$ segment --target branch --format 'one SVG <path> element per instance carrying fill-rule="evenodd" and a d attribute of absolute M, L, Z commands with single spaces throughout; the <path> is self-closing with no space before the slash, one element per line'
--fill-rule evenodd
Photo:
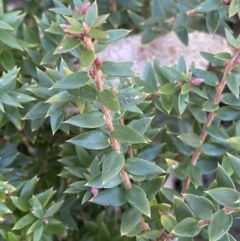
<path fill-rule="evenodd" d="M 219 104 L 221 100 L 221 96 L 226 85 L 226 78 L 227 74 L 231 72 L 231 71 L 235 66 L 235 61 L 237 58 L 239 54 L 240 50 L 238 49 L 234 49 L 231 61 L 227 62 L 226 65 L 223 76 L 220 82 L 217 87 L 216 94 L 214 98 L 214 102 L 215 104 Z M 215 116 L 215 112 L 214 111 L 209 113 L 207 119 L 202 128 L 202 130 L 200 136 L 200 140 L 203 145 L 207 135 L 207 126 L 208 128 L 211 124 Z M 201 146 L 200 148 L 196 148 L 194 152 L 192 157 L 191 162 L 192 165 L 196 165 L 197 162 L 200 155 L 201 155 L 202 150 Z M 189 186 L 190 182 L 190 178 L 188 176 L 185 180 L 181 193 L 184 194 L 185 194 Z"/>

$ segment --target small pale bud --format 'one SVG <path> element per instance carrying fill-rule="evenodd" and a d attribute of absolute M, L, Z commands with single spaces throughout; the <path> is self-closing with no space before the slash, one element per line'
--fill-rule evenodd
<path fill-rule="evenodd" d="M 93 196 L 96 196 L 97 195 L 99 191 L 98 188 L 92 187 L 91 190 L 91 194 L 92 192 Z"/>
<path fill-rule="evenodd" d="M 191 85 L 194 86 L 200 85 L 203 81 L 204 83 L 204 79 L 200 78 L 193 78 L 190 82 Z"/>
<path fill-rule="evenodd" d="M 95 60 L 95 62 L 94 62 L 97 67 L 101 67 L 102 63 L 101 59 L 97 57 Z"/>
<path fill-rule="evenodd" d="M 86 14 L 86 13 L 88 10 L 91 4 L 91 3 L 88 2 L 88 3 L 83 4 L 81 8 L 80 7 L 79 11 L 81 14 Z"/>
<path fill-rule="evenodd" d="M 48 224 L 49 222 L 47 218 L 43 218 L 43 223 Z"/>
<path fill-rule="evenodd" d="M 68 28 L 72 26 L 68 24 L 60 24 L 60 27 L 64 30 L 68 29 Z"/>
<path fill-rule="evenodd" d="M 221 1 L 223 5 L 229 5 L 231 2 L 231 0 L 223 0 Z"/>

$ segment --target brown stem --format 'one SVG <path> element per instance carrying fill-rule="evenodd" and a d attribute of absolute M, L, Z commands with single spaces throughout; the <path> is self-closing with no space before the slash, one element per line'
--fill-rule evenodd
<path fill-rule="evenodd" d="M 239 54 L 240 50 L 238 49 L 234 49 L 231 61 L 227 62 L 226 65 L 223 76 L 220 82 L 217 87 L 216 92 L 216 94 L 214 98 L 214 102 L 215 104 L 219 104 L 221 100 L 221 96 L 226 85 L 226 77 L 228 73 L 230 73 L 233 68 L 234 66 L 235 68 L 235 63 L 234 63 Z M 200 136 L 200 140 L 202 144 L 203 144 L 207 135 L 207 127 L 210 126 L 214 118 L 215 114 L 215 112 L 214 111 L 209 113 L 207 119 L 202 128 L 202 130 Z M 196 148 L 192 156 L 191 163 L 192 165 L 196 165 L 197 162 L 200 155 L 202 151 L 203 150 L 199 147 L 200 148 Z M 184 194 L 185 194 L 187 190 L 190 183 L 190 179 L 188 176 L 185 180 L 181 193 Z"/>
<path fill-rule="evenodd" d="M 100 66 L 94 63 L 93 66 L 94 71 L 95 75 L 95 80 L 98 92 L 103 91 L 102 74 L 100 68 Z M 106 106 L 102 105 L 102 110 L 106 120 L 106 125 L 109 132 L 111 133 L 114 129 L 112 121 L 110 114 L 110 111 Z M 121 171 L 121 174 L 122 178 L 125 188 L 129 188 L 131 187 L 131 183 L 128 175 L 123 168 Z M 119 143 L 115 138 L 111 137 L 110 136 L 111 144 L 112 148 L 117 152 L 120 152 L 121 147 Z"/>

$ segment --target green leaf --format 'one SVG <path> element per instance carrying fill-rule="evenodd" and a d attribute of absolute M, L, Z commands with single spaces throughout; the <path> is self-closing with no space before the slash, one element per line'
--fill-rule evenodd
<path fill-rule="evenodd" d="M 204 51 L 200 52 L 200 55 L 208 61 L 214 65 L 218 66 L 222 66 L 224 65 L 224 61 L 222 61 L 216 58 L 215 55 L 207 52 L 202 52 Z"/>
<path fill-rule="evenodd" d="M 141 134 L 144 134 L 145 130 L 146 131 L 150 124 L 153 118 L 151 117 L 146 117 L 148 118 L 143 118 L 139 120 L 134 120 L 130 122 L 129 126 L 133 128 L 135 130 Z"/>
<path fill-rule="evenodd" d="M 124 155 L 120 153 L 114 151 L 110 153 L 103 159 L 102 173 L 103 181 L 104 184 L 110 180 L 120 173 L 121 170 L 125 162 Z"/>
<path fill-rule="evenodd" d="M 133 229 L 136 225 L 140 223 L 141 219 L 141 213 L 137 210 L 134 208 L 128 208 L 130 209 L 126 209 L 123 214 L 121 220 L 121 226 L 120 231 L 121 229 L 121 235 L 124 235 L 128 233 L 133 230 Z"/>
<path fill-rule="evenodd" d="M 90 25 L 92 27 L 90 28 L 95 28 L 104 23 L 105 23 L 107 18 L 108 18 L 109 14 L 105 14 L 100 16 L 99 16 L 94 20 L 92 21 Z"/>
<path fill-rule="evenodd" d="M 176 70 L 172 68 L 165 66 L 161 66 L 162 70 L 171 78 L 174 80 L 182 80 L 182 74 Z"/>
<path fill-rule="evenodd" d="M 169 95 L 165 95 L 161 94 L 159 99 L 163 109 L 168 113 L 170 113 L 171 112 L 173 108 L 173 104 L 172 97 Z"/>
<path fill-rule="evenodd" d="M 232 219 L 231 215 L 227 215 L 223 210 L 219 210 L 212 216 L 211 221 L 211 222 L 208 229 L 209 237 L 209 241 L 214 241 L 218 240 L 228 231 L 232 224 Z"/>
<path fill-rule="evenodd" d="M 81 41 L 77 38 L 73 38 L 72 36 L 71 38 L 67 38 L 62 41 L 57 47 L 54 53 L 55 54 L 60 54 L 68 52 L 78 47 L 81 43 Z"/>
<path fill-rule="evenodd" d="M 143 143 L 147 143 L 143 136 L 139 134 L 139 133 L 129 126 L 122 125 L 119 125 L 115 126 L 113 131 L 111 132 L 111 136 L 119 141 L 120 141 L 127 144 L 134 144 Z"/>
<path fill-rule="evenodd" d="M 211 100 L 208 100 L 204 102 L 202 106 L 202 110 L 207 112 L 211 112 L 216 111 L 219 107 L 219 105 L 215 103 L 215 102 Z"/>
<path fill-rule="evenodd" d="M 99 131 L 91 131 L 79 135 L 67 141 L 75 145 L 80 146 L 81 146 L 87 149 L 98 150 L 104 149 L 110 145 L 110 141 L 108 136 L 105 134 Z"/>
<path fill-rule="evenodd" d="M 89 8 L 85 16 L 84 21 L 87 25 L 91 25 L 92 22 L 97 18 L 98 14 L 98 7 L 96 1 L 94 1 Z"/>
<path fill-rule="evenodd" d="M 226 78 L 227 85 L 230 90 L 236 97 L 237 99 L 239 96 L 239 83 L 236 75 L 234 74 L 228 74 L 227 73 Z"/>
<path fill-rule="evenodd" d="M 32 101 L 36 99 L 28 95 L 18 92 L 8 92 L 9 95 L 15 100 L 19 103 L 27 103 Z"/>
<path fill-rule="evenodd" d="M 53 189 L 51 188 L 43 192 L 36 195 L 36 196 L 40 202 L 43 208 L 44 208 L 55 193 L 57 191 L 53 191 Z"/>
<path fill-rule="evenodd" d="M 110 205 L 114 207 L 118 206 L 122 206 L 127 201 L 125 195 L 125 193 L 123 189 L 119 187 L 114 187 L 116 188 L 109 189 L 101 192 L 95 196 L 89 201 L 102 205 L 108 206 Z"/>
<path fill-rule="evenodd" d="M 170 233 L 176 225 L 177 223 L 176 219 L 171 215 L 169 214 L 162 214 L 161 217 L 161 222 L 165 230 Z"/>
<path fill-rule="evenodd" d="M 232 34 L 231 34 L 229 30 L 225 28 L 225 33 L 227 41 L 230 45 L 234 47 L 235 46 L 237 46 L 237 44 L 236 40 Z"/>
<path fill-rule="evenodd" d="M 52 103 L 50 104 L 59 103 L 66 102 L 73 98 L 73 96 L 67 91 L 62 91 L 58 93 L 49 98 L 46 102 L 47 103 Z"/>
<path fill-rule="evenodd" d="M 89 73 L 85 71 L 81 71 L 69 75 L 63 78 L 53 85 L 52 88 L 61 89 L 67 90 L 76 89 L 86 84 L 87 84 L 90 79 L 88 74 Z"/>
<path fill-rule="evenodd" d="M 167 83 L 169 84 L 162 85 L 159 90 L 160 93 L 166 95 L 170 95 L 175 93 L 177 89 L 175 85 L 172 83 Z"/>
<path fill-rule="evenodd" d="M 222 166 L 218 165 L 217 171 L 216 174 L 217 187 L 219 188 L 221 187 L 225 187 L 233 189 L 235 189 L 235 186 L 233 182 L 228 174 L 224 169 Z"/>
<path fill-rule="evenodd" d="M 215 56 L 216 58 L 225 62 L 231 60 L 231 58 L 232 58 L 230 53 L 226 52 L 220 52 L 222 53 L 217 53 Z"/>
<path fill-rule="evenodd" d="M 109 109 L 115 112 L 120 114 L 120 104 L 117 96 L 114 92 L 114 91 L 108 89 L 104 89 L 103 91 L 98 92 L 98 98 L 99 102 L 100 102 Z"/>
<path fill-rule="evenodd" d="M 235 203 L 239 200 L 240 200 L 240 193 L 234 189 L 222 187 L 223 188 L 217 188 L 206 191 L 206 193 L 212 197 L 215 200 L 219 203 L 225 206 L 227 206 L 233 208 L 237 208 L 239 207 L 239 203 Z"/>
<path fill-rule="evenodd" d="M 201 169 L 197 166 L 191 165 L 193 164 L 188 164 L 187 169 L 188 170 L 186 170 L 189 177 L 192 183 L 195 187 L 198 187 L 200 184 L 202 176 Z"/>
<path fill-rule="evenodd" d="M 26 199 L 20 197 L 14 196 L 12 196 L 11 199 L 15 207 L 16 207 L 20 210 L 24 212 L 28 212 L 30 210 L 30 206 L 28 202 L 27 203 Z"/>
<path fill-rule="evenodd" d="M 127 201 L 142 213 L 149 217 L 151 215 L 149 202 L 143 189 L 140 187 L 136 185 L 132 185 L 130 188 L 126 189 L 126 195 Z"/>
<path fill-rule="evenodd" d="M 32 109 L 30 109 L 24 117 L 24 119 L 30 119 L 34 120 L 35 119 L 44 118 L 46 115 L 49 108 L 49 104 L 44 103 L 44 101 L 41 101 L 39 102 L 35 105 L 34 105 Z"/>
<path fill-rule="evenodd" d="M 123 38 L 128 35 L 130 31 L 129 30 L 121 29 L 115 29 L 117 30 L 113 29 L 115 30 L 109 30 L 105 32 L 108 34 L 109 38 L 101 39 L 98 40 L 99 44 L 109 44 L 114 42 L 118 40 Z"/>
<path fill-rule="evenodd" d="M 37 197 L 33 195 L 31 199 L 29 201 L 30 205 L 32 206 L 31 211 L 33 215 L 40 219 L 44 218 L 43 217 L 43 209 L 40 202 Z"/>
<path fill-rule="evenodd" d="M 39 227 L 37 227 L 39 228 L 35 230 L 33 234 L 33 241 L 40 241 L 43 233 L 43 224 Z"/>
<path fill-rule="evenodd" d="M 63 201 L 59 201 L 61 202 L 58 202 L 49 207 L 46 211 L 44 215 L 45 218 L 47 218 L 51 216 L 57 212 L 61 207 L 63 203 Z"/>
<path fill-rule="evenodd" d="M 8 232 L 7 236 L 8 234 L 8 241 L 20 241 L 19 237 L 13 233 L 12 232 Z"/>
<path fill-rule="evenodd" d="M 126 164 L 125 169 L 129 174 L 137 176 L 154 175 L 164 174 L 162 173 L 166 172 L 161 168 L 155 164 L 151 162 L 149 162 L 143 159 L 132 157 L 134 158 L 129 158 L 126 160 Z"/>
<path fill-rule="evenodd" d="M 232 148 L 238 151 L 240 151 L 240 137 L 236 136 L 237 137 L 232 137 L 228 139 L 227 140 L 227 141 Z"/>
<path fill-rule="evenodd" d="M 227 154 L 228 156 L 231 161 L 231 165 L 233 169 L 235 174 L 236 174 L 240 181 L 240 160 L 239 158 L 232 155 L 228 153 Z"/>
<path fill-rule="evenodd" d="M 211 126 L 207 127 L 207 131 L 210 136 L 221 142 L 226 143 L 226 141 L 228 137 L 228 136 L 224 130 L 224 129 L 221 128 L 221 127 L 214 125 L 209 125 Z"/>
<path fill-rule="evenodd" d="M 208 71 L 203 70 L 199 69 L 192 69 L 193 74 L 197 77 L 200 78 L 204 79 L 204 83 L 208 85 L 213 86 L 215 87 L 218 83 L 218 77 L 214 74 Z"/>
<path fill-rule="evenodd" d="M 105 119 L 103 113 L 98 111 L 90 111 L 92 112 L 88 112 L 81 114 L 76 115 L 72 117 L 66 121 L 65 122 L 72 125 L 79 127 L 88 128 L 94 128 L 99 127 L 105 124 Z"/>
<path fill-rule="evenodd" d="M 195 11 L 200 12 L 208 12 L 219 9 L 220 8 L 222 4 L 220 0 L 207 0 L 198 5 L 195 9 Z"/>
<path fill-rule="evenodd" d="M 184 95 L 189 93 L 191 89 L 191 85 L 188 83 L 187 83 L 183 84 L 183 86 L 181 88 L 181 94 Z"/>
<path fill-rule="evenodd" d="M 25 198 L 23 199 L 28 199 L 32 196 L 33 192 L 34 189 L 37 184 L 37 182 L 40 180 L 36 177 L 33 177 L 33 178 L 27 181 L 22 189 L 20 193 L 20 197 Z"/>
<path fill-rule="evenodd" d="M 229 17 L 231 17 L 235 15 L 239 10 L 240 8 L 240 4 L 239 0 L 233 0 L 230 2 L 229 11 Z"/>
<path fill-rule="evenodd" d="M 8 51 L 7 53 L 7 51 L 3 51 L 1 54 L 0 58 L 2 66 L 7 70 L 9 70 L 9 71 L 13 69 L 15 65 L 15 60 L 13 56 L 12 52 Z"/>
<path fill-rule="evenodd" d="M 10 213 L 11 215 L 12 212 L 4 203 L 0 202 L 0 214 L 5 214 Z"/>
<path fill-rule="evenodd" d="M 219 14 L 217 10 L 213 11 L 211 11 L 207 12 L 206 17 L 206 23 L 208 31 L 211 35 L 215 34 L 216 30 L 217 31 L 220 21 L 220 19 Z"/>
<path fill-rule="evenodd" d="M 202 111 L 202 107 L 199 105 L 193 102 L 189 101 L 188 100 L 188 104 L 187 102 L 190 111 L 194 118 L 200 123 L 205 123 L 207 119 L 207 113 Z"/>
<path fill-rule="evenodd" d="M 109 61 L 105 61 L 102 63 L 101 70 L 106 74 L 108 74 L 113 76 L 122 77 L 131 77 L 135 76 L 135 74 L 132 70 L 128 68 L 122 63 L 113 62 Z"/>
<path fill-rule="evenodd" d="M 7 30 L 14 30 L 8 23 L 1 20 L 0 21 L 0 29 Z"/>
<path fill-rule="evenodd" d="M 0 30 L 0 41 L 10 47 L 14 49 L 23 50 L 21 46 L 18 42 L 17 39 L 12 36 L 9 32 L 4 30 Z"/>
<path fill-rule="evenodd" d="M 177 222 L 180 222 L 186 218 L 190 217 L 194 216 L 193 215 L 190 209 L 186 203 L 180 198 L 176 196 L 174 196 L 173 205 L 174 212 L 176 217 Z"/>
<path fill-rule="evenodd" d="M 185 133 L 181 134 L 178 136 L 177 137 L 187 145 L 192 147 L 197 148 L 201 147 L 202 144 L 201 143 L 199 136 L 192 132 L 188 132 L 190 133 Z"/>
<path fill-rule="evenodd" d="M 54 81 L 45 73 L 39 69 L 37 67 L 37 74 L 39 83 L 41 87 L 43 87 L 50 88 L 54 83 Z"/>
<path fill-rule="evenodd" d="M 190 217 L 183 220 L 175 226 L 171 233 L 173 233 L 179 236 L 188 237 L 193 237 L 197 235 L 201 230 L 198 224 L 198 220 Z"/>
<path fill-rule="evenodd" d="M 4 93 L 0 91 L 0 102 L 5 103 L 3 104 L 15 107 L 22 107 L 19 103 L 14 100 L 11 96 L 6 93 Z"/>
<path fill-rule="evenodd" d="M 184 111 L 185 111 L 187 107 L 187 103 L 189 98 L 189 96 L 190 95 L 186 94 L 185 95 L 179 94 L 178 99 L 178 107 L 180 115 L 182 115 Z"/>
<path fill-rule="evenodd" d="M 36 217 L 31 213 L 28 214 L 19 219 L 15 224 L 13 228 L 13 230 L 18 230 L 22 229 L 27 226 L 34 222 L 36 219 Z"/>
<path fill-rule="evenodd" d="M 148 95 L 148 94 L 132 91 L 134 92 L 119 93 L 118 96 L 119 101 L 122 109 L 125 109 L 131 106 L 133 106 L 135 105 L 146 98 Z"/>
<path fill-rule="evenodd" d="M 106 31 L 104 31 L 97 29 L 91 29 L 88 33 L 88 35 L 92 38 L 96 39 L 107 38 L 109 37 Z"/>
<path fill-rule="evenodd" d="M 87 68 L 91 66 L 95 59 L 95 54 L 93 50 L 91 50 L 83 49 L 80 54 L 80 63 L 82 67 Z"/>
<path fill-rule="evenodd" d="M 173 24 L 173 30 L 174 32 L 178 32 L 184 30 L 187 25 L 188 25 L 190 20 L 189 15 L 188 17 L 186 13 L 180 13 L 175 20 Z"/>
<path fill-rule="evenodd" d="M 215 212 L 215 208 L 211 201 L 210 202 L 207 198 L 190 194 L 185 194 L 184 197 L 188 205 L 196 215 L 200 218 L 205 220 L 209 220 L 211 219 L 211 215 Z"/>
<path fill-rule="evenodd" d="M 222 94 L 221 98 L 221 102 L 228 105 L 238 107 L 240 107 L 240 98 L 238 97 L 237 97 L 231 93 L 225 93 L 223 94 Z"/>

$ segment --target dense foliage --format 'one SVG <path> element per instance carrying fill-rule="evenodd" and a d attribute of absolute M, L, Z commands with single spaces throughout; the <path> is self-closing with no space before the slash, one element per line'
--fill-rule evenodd
<path fill-rule="evenodd" d="M 7 7 L 12 8 L 11 1 L 0 1 L 0 124 L 1 128 L 0 161 L 0 241 L 50 241 L 54 240 L 115 241 L 179 240 L 190 241 L 200 236 L 205 240 L 236 240 L 229 232 L 234 220 L 240 217 L 240 194 L 238 190 L 240 181 L 240 101 L 239 96 L 240 74 L 240 37 L 234 37 L 228 24 L 237 22 L 240 14 L 240 0 L 191 0 L 154 0 L 150 1 L 120 0 L 101 0 L 91 3 L 78 1 L 54 1 L 54 5 L 49 1 L 28 1 L 24 6 L 24 11 L 6 11 Z M 217 54 L 201 52 L 202 57 L 209 61 L 213 71 L 194 68 L 194 64 L 186 66 L 183 56 L 179 57 L 174 66 L 164 66 L 157 60 L 147 64 L 143 79 L 131 70 L 134 62 L 120 62 L 102 61 L 97 55 L 112 43 L 128 35 L 130 31 L 123 28 L 133 28 L 135 32 L 142 31 L 142 43 L 152 41 L 158 34 L 174 31 L 183 43 L 188 43 L 188 32 L 205 29 L 203 23 L 206 19 L 206 30 L 212 34 L 223 29 L 228 42 L 233 48 L 232 53 L 221 52 Z M 162 187 L 171 172 L 181 183 L 181 191 Z M 208 188 L 201 181 L 203 176 L 216 171 L 216 177 Z"/>

